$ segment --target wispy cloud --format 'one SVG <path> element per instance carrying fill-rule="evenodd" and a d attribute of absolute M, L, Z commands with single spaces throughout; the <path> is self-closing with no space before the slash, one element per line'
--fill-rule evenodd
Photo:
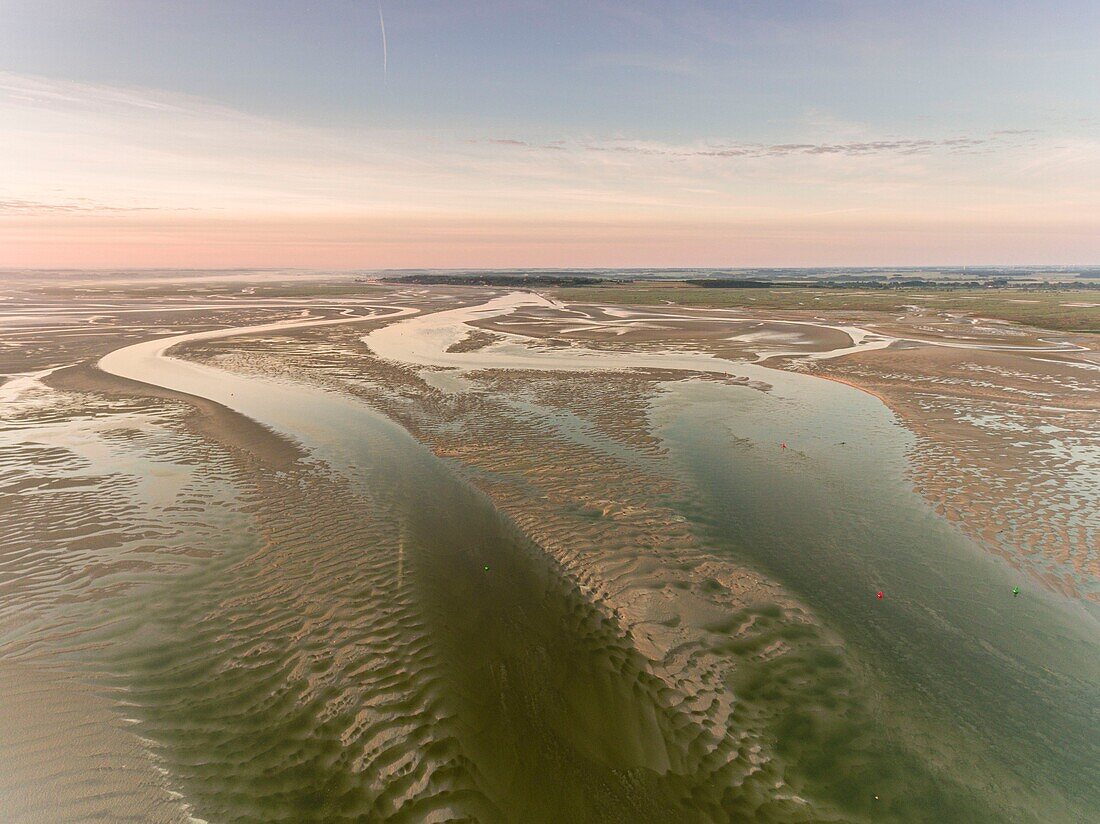
<path fill-rule="evenodd" d="M 213 109 L 228 112 L 227 108 L 214 106 L 207 101 L 148 89 L 138 89 L 51 79 L 0 71 L 0 101 L 42 107 L 59 107 L 76 108 L 92 111 L 107 109 L 131 109 L 140 111 L 183 114 L 196 108 Z"/>
<path fill-rule="evenodd" d="M 619 138 L 607 141 L 592 141 L 537 143 L 511 138 L 488 138 L 481 142 L 532 149 L 548 149 L 559 150 L 569 148 L 575 151 L 629 154 L 676 159 L 691 158 L 767 158 L 791 156 L 838 155 L 849 156 L 930 154 L 938 151 L 965 152 L 1006 144 L 1007 137 L 1034 134 L 1034 130 L 999 130 L 983 136 L 960 136 L 936 139 L 922 138 L 892 139 L 834 142 L 742 143 L 702 144 L 679 145 Z"/>
<path fill-rule="evenodd" d="M 87 198 L 75 198 L 70 200 L 50 202 L 20 199 L 0 199 L 0 213 L 31 215 L 39 214 L 96 213 L 100 214 L 167 211 L 197 211 L 196 207 L 174 207 L 170 208 L 149 206 L 123 206 L 100 203 Z"/>
<path fill-rule="evenodd" d="M 616 243 L 647 252 L 647 263 L 707 260 L 686 254 L 696 246 L 724 254 L 760 238 L 780 249 L 796 233 L 807 251 L 824 237 L 849 237 L 849 247 L 880 243 L 884 232 L 923 232 L 924 243 L 951 232 L 1030 226 L 1078 251 L 1084 246 L 1072 237 L 1100 236 L 1100 141 L 1056 139 L 1024 128 L 955 135 L 878 135 L 863 126 L 799 125 L 788 142 L 754 142 L 730 140 L 661 141 L 626 135 L 540 136 L 504 132 L 482 136 L 424 131 L 303 126 L 244 113 L 213 101 L 165 92 L 0 74 L 0 157 L 12 158 L 0 179 L 0 265 L 23 265 L 40 258 L 80 265 L 81 250 L 95 249 L 96 260 L 158 263 L 346 265 L 426 265 L 429 246 L 433 265 L 623 262 L 611 254 Z"/>

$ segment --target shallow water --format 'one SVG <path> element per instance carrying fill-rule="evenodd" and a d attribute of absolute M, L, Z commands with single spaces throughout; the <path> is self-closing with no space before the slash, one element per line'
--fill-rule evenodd
<path fill-rule="evenodd" d="M 222 478 L 205 494 L 232 501 L 235 511 L 184 526 L 219 553 L 172 575 L 147 574 L 141 597 L 113 599 L 88 639 L 104 646 L 77 651 L 115 692 L 194 816 L 214 821 L 475 819 L 528 821 L 857 820 L 1085 820 L 1100 808 L 1097 747 L 1098 621 L 1079 603 L 1029 588 L 1012 599 L 1013 574 L 933 514 L 903 479 L 908 435 L 876 400 L 839 384 L 705 356 L 532 350 L 518 337 L 473 353 L 444 353 L 464 333 L 463 320 L 516 305 L 511 298 L 483 307 L 414 317 L 367 336 L 376 352 L 422 366 L 458 368 L 439 383 L 448 391 L 465 391 L 464 371 L 487 368 L 568 370 L 618 367 L 708 369 L 769 384 L 771 392 L 700 382 L 667 385 L 652 403 L 651 422 L 690 493 L 676 503 L 704 545 L 718 556 L 753 566 L 797 596 L 825 626 L 785 624 L 778 609 L 757 606 L 727 618 L 764 627 L 759 637 L 793 651 L 774 659 L 712 627 L 717 651 L 735 663 L 727 686 L 738 701 L 725 747 L 714 744 L 611 619 L 483 497 L 397 425 L 352 397 L 297 383 L 243 376 L 165 356 L 166 340 L 127 347 L 101 361 L 107 371 L 217 401 L 302 444 L 309 458 L 293 468 L 257 468 L 253 478 Z M 527 410 L 566 438 L 593 441 L 578 422 L 534 407 Z M 165 477 L 176 486 L 206 469 L 164 466 Z M 114 456 L 100 451 L 89 455 L 108 473 Z M 130 456 L 127 470 L 142 475 L 149 463 Z M 174 339 L 225 337 L 232 330 Z"/>
<path fill-rule="evenodd" d="M 908 436 L 875 400 L 823 384 L 809 405 L 797 406 L 771 396 L 703 383 L 672 385 L 655 406 L 653 416 L 681 470 L 693 479 L 694 497 L 684 502 L 684 511 L 711 544 L 782 581 L 844 637 L 849 648 L 867 668 L 897 734 L 939 754 L 964 781 L 1017 801 L 1038 820 L 1077 820 L 1100 807 L 1097 738 L 1100 707 L 1100 625 L 1085 605 L 1028 585 L 1016 571 L 981 550 L 952 525 L 937 517 L 903 479 Z"/>
<path fill-rule="evenodd" d="M 900 746 L 941 764 L 991 805 L 1003 803 L 1021 818 L 1074 821 L 1100 810 L 1100 621 L 1094 608 L 1033 586 L 936 515 L 905 480 L 906 453 L 913 440 L 878 400 L 842 384 L 691 354 L 532 350 L 515 336 L 480 350 L 454 355 L 444 350 L 462 336 L 462 322 L 489 313 L 489 306 L 418 317 L 370 334 L 365 341 L 377 354 L 423 365 L 463 369 L 508 368 L 545 370 L 661 367 L 704 370 L 750 378 L 771 387 L 767 394 L 713 383 L 670 384 L 654 403 L 653 424 L 696 494 L 681 506 L 704 540 L 731 558 L 751 564 L 793 591 L 842 637 L 866 672 L 869 689 L 882 697 L 876 709 Z M 895 817 L 919 819 L 930 799 L 913 800 L 913 775 L 898 781 L 885 766 L 881 773 L 853 770 L 867 786 L 847 786 L 846 791 L 874 796 L 873 785 L 881 778 L 879 798 Z M 974 812 L 945 798 L 940 820 L 967 820 Z M 500 312 L 533 299 L 510 295 L 492 302 Z M 1011 589 L 1022 583 L 1024 597 L 1013 597 Z M 851 757 L 838 746 L 833 757 Z"/>

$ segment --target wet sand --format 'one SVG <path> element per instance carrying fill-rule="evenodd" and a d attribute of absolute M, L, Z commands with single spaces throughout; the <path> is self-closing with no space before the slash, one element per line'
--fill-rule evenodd
<path fill-rule="evenodd" d="M 570 305 L 564 312 L 549 308 L 522 311 L 475 325 L 542 339 L 598 344 L 610 351 L 702 351 L 724 359 L 749 360 L 834 380 L 864 391 L 886 403 L 920 439 L 911 456 L 913 484 L 941 513 L 1042 585 L 1098 602 L 1100 523 L 1090 514 L 1100 499 L 1100 444 L 1093 433 L 1100 431 L 1100 336 L 1059 334 L 913 307 L 909 315 L 788 313 L 781 319 L 747 311 L 697 310 L 681 307 L 599 307 Z"/>
<path fill-rule="evenodd" d="M 1100 601 L 1100 524 L 1093 515 L 1094 503 L 1100 499 L 1100 446 L 1094 433 L 1100 430 L 1100 368 L 1087 357 L 1053 359 L 998 351 L 966 351 L 933 346 L 856 355 L 810 366 L 813 374 L 853 385 L 876 396 L 896 412 L 917 437 L 908 473 L 915 486 L 944 516 L 1041 585 L 1095 603 Z"/>
<path fill-rule="evenodd" d="M 560 536 L 546 527 L 556 519 L 553 512 L 539 506 L 539 500 L 546 500 L 550 507 L 569 501 L 603 517 L 615 519 L 614 531 L 622 529 L 622 518 L 652 512 L 652 506 L 640 507 L 629 503 L 632 485 L 609 485 L 608 479 L 617 475 L 606 455 L 608 445 L 595 433 L 585 433 L 581 419 L 592 421 L 591 412 L 600 408 L 600 390 L 606 388 L 620 398 L 629 397 L 629 380 L 641 391 L 647 384 L 641 376 L 624 381 L 611 375 L 569 375 L 568 370 L 594 364 L 583 352 L 565 353 L 566 383 L 551 381 L 546 371 L 563 368 L 544 363 L 541 382 L 547 385 L 547 397 L 558 396 L 557 406 L 567 408 L 570 417 L 543 416 L 537 428 L 523 427 L 523 420 L 489 421 L 483 399 L 504 396 L 520 387 L 532 388 L 540 383 L 538 375 L 515 370 L 518 365 L 537 365 L 510 344 L 489 355 L 490 364 L 458 353 L 459 357 L 448 357 L 447 349 L 461 333 L 445 334 L 441 325 L 439 334 L 429 333 L 433 345 L 423 349 L 404 347 L 418 362 L 433 370 L 457 363 L 467 370 L 464 380 L 478 387 L 472 399 L 468 390 L 450 398 L 446 392 L 431 392 L 416 374 L 389 371 L 380 391 L 367 393 L 373 402 L 404 423 L 421 440 L 431 444 L 436 452 L 475 466 L 474 480 L 490 493 L 498 507 L 503 507 L 532 534 L 538 536 L 540 545 L 557 556 L 576 579 L 586 581 L 630 580 L 641 564 L 656 580 L 671 581 L 677 578 L 675 567 L 652 567 L 654 559 L 670 552 L 669 542 L 655 541 L 653 529 L 624 555 L 611 551 L 607 537 L 593 532 L 591 524 L 564 524 Z M 650 643 L 662 634 L 682 650 L 693 629 L 688 622 L 679 622 L 674 632 L 652 627 L 646 609 L 664 601 L 669 614 L 682 616 L 692 612 L 681 599 L 667 600 L 667 593 L 655 603 L 649 596 L 639 601 L 630 585 L 604 585 L 596 591 L 602 601 L 616 606 L 616 616 L 631 628 L 636 647 L 650 651 L 658 661 L 660 647 Z M 293 355 L 299 358 L 299 374 L 329 374 L 354 392 L 357 373 L 382 371 L 374 364 L 364 365 L 362 353 L 347 340 L 348 351 L 355 361 L 341 363 L 341 357 L 320 355 L 316 346 L 296 345 Z M 579 480 L 585 476 L 584 463 L 572 442 L 559 457 L 548 446 L 544 434 L 564 426 L 585 446 L 604 447 L 594 458 L 592 473 L 597 487 L 588 493 Z M 223 356 L 220 362 L 235 369 L 265 370 L 264 359 L 271 354 L 267 348 L 241 353 Z M 631 479 L 650 493 L 669 484 L 640 475 L 636 466 L 630 466 Z M 452 430 L 454 424 L 445 425 L 442 439 L 429 423 L 433 414 L 464 421 L 460 430 Z M 428 394 L 430 414 L 412 411 L 406 401 L 416 394 Z M 596 558 L 578 557 L 574 547 L 591 541 L 602 547 Z M 675 536 L 675 513 L 658 520 L 657 534 Z M 646 420 L 620 416 L 619 433 L 646 427 Z M 496 364 L 502 359 L 510 366 L 506 383 L 492 368 L 478 373 L 475 367 Z M 720 575 L 728 582 L 744 582 L 752 577 L 742 567 Z M 506 479 L 521 474 L 523 494 L 515 495 Z M 700 581 L 694 574 L 688 574 L 683 586 L 693 597 L 701 594 L 691 584 Z M 404 401 L 397 405 L 386 399 L 396 383 Z M 553 467 L 562 467 L 557 489 L 546 484 L 555 477 Z M 484 427 L 486 431 L 482 447 L 474 429 Z M 527 417 L 537 410 L 527 401 L 522 408 Z M 527 448 L 537 444 L 538 459 L 534 462 Z M 602 434 L 614 434 L 605 419 Z M 713 603 L 714 595 L 703 592 L 704 602 Z M 726 586 L 732 593 L 743 589 L 735 583 Z M 613 453 L 625 441 L 621 437 L 611 447 Z M 504 446 L 516 444 L 514 457 Z M 568 402 L 570 384 L 576 401 Z M 545 352 L 556 360 L 557 348 Z M 424 318 L 435 328 L 440 321 Z M 872 580 L 866 584 L 870 593 L 875 585 Z M 424 380 L 437 373 L 426 370 Z M 729 602 L 718 610 L 732 610 Z M 776 649 L 788 653 L 782 643 Z M 697 632 L 691 644 L 698 644 Z M 448 429 L 456 433 L 447 438 Z M 696 661 L 702 656 L 693 652 Z"/>
<path fill-rule="evenodd" d="M 0 761 L 0 813 L 10 822 L 65 822 L 98 820 L 181 824 L 189 820 L 188 809 L 154 761 L 110 699 L 96 695 L 70 673 L 0 662 L 0 685 L 4 757 Z"/>
<path fill-rule="evenodd" d="M 853 344 L 849 318 L 793 331 L 751 320 L 714 335 L 721 318 L 684 329 L 608 332 L 607 352 L 636 359 L 611 371 L 585 351 L 605 341 L 588 323 L 626 320 L 618 310 L 519 309 L 539 319 L 488 315 L 468 324 L 412 324 L 436 331 L 381 358 L 370 340 L 394 318 L 347 319 L 370 304 L 430 311 L 460 309 L 500 295 L 489 290 L 378 291 L 366 300 L 310 310 L 324 325 L 272 328 L 272 315 L 293 320 L 302 307 L 223 307 L 198 323 L 182 312 L 162 327 L 117 329 L 50 355 L 44 334 L 20 373 L 76 356 L 78 365 L 18 394 L 19 413 L 4 426 L 18 490 L 35 484 L 55 521 L 115 499 L 96 522 L 74 515 L 51 555 L 23 551 L 18 535 L 2 555 L 16 606 L 4 619 L 0 658 L 36 673 L 45 662 L 65 664 L 74 689 L 93 700 L 133 719 L 107 749 L 124 758 L 132 745 L 195 816 L 215 820 L 286 817 L 298 820 L 926 820 L 1080 820 L 1097 802 L 1087 791 L 1090 669 L 1072 650 L 1096 642 L 1093 623 L 1040 651 L 1033 632 L 1055 626 L 1082 590 L 1032 597 L 1016 615 L 1027 649 L 1008 650 L 1013 663 L 1057 672 L 1061 682 L 1043 683 L 1002 664 L 1005 628 L 985 617 L 996 592 L 961 610 L 953 589 L 905 593 L 903 566 L 872 546 L 876 537 L 935 533 L 934 552 L 972 552 L 950 524 L 910 502 L 905 472 L 920 465 L 881 405 L 822 390 L 814 405 L 852 410 L 851 426 L 890 447 L 878 470 L 852 466 L 827 423 L 800 412 L 796 393 L 821 381 L 766 369 L 750 361 L 798 348 L 826 375 L 848 379 L 835 365 L 891 356 L 884 329 Z M 162 358 L 153 343 L 137 384 L 92 368 L 100 356 L 158 330 L 212 329 L 264 324 L 251 335 L 193 337 Z M 807 535 L 783 523 L 783 490 L 815 513 L 833 495 L 844 546 L 826 515 Z M 954 643 L 974 674 L 943 690 L 959 659 L 935 651 L 937 633 L 963 628 L 999 651 L 990 657 L 960 636 Z M 1066 724 L 1061 755 L 1013 732 L 1020 711 L 1050 733 Z M 0 500 L 25 535 L 43 535 L 46 508 Z M 853 501 L 911 513 L 916 526 L 863 524 Z M 1010 581 L 997 562 L 976 551 L 966 576 Z M 893 612 L 864 612 L 863 591 L 886 586 Z M 930 645 L 921 663 L 894 646 L 903 636 Z M 1049 690 L 1065 717 L 1052 717 L 1034 690 Z M 815 582 L 816 563 L 839 575 L 836 587 Z M 774 442 L 777 423 L 795 435 L 787 451 Z M 717 369 L 716 350 L 743 358 Z M 123 782 L 155 789 L 140 771 Z M 851 486 L 876 474 L 875 492 Z M 64 485 L 82 472 L 79 495 Z"/>

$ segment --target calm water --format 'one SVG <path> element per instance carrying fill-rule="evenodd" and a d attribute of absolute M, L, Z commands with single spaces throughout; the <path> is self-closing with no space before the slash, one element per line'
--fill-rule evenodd
<path fill-rule="evenodd" d="M 683 505 L 703 537 L 715 546 L 781 580 L 839 632 L 864 665 L 889 717 L 890 735 L 919 744 L 967 780 L 1016 801 L 1038 820 L 1083 820 L 1100 809 L 1100 627 L 1094 611 L 1041 589 L 967 540 L 959 530 L 936 516 L 904 480 L 905 452 L 912 442 L 876 400 L 821 381 L 812 398 L 790 399 L 703 383 L 672 385 L 653 413 L 682 471 L 693 480 L 694 497 Z M 895 791 L 904 791 L 907 779 L 895 781 Z M 1016 584 L 1024 591 L 1017 599 L 1010 592 Z"/>

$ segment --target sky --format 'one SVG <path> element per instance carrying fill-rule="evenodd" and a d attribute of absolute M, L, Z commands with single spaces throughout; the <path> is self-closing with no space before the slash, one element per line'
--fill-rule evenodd
<path fill-rule="evenodd" d="M 393 0 L 0 0 L 0 268 L 248 267 L 379 268 L 1099 264 L 1100 256 L 1100 4 L 1094 0 L 679 1 Z"/>

